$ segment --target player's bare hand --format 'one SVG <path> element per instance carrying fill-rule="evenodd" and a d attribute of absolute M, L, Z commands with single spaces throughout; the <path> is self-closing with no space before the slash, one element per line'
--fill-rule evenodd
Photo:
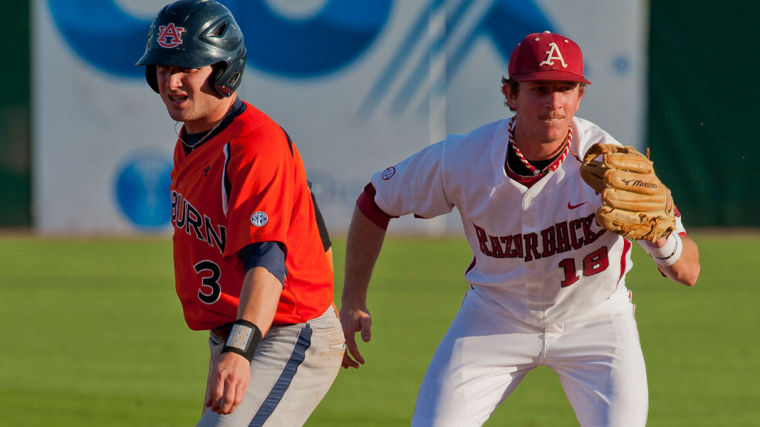
<path fill-rule="evenodd" d="M 666 238 L 659 238 L 659 239 L 653 242 L 646 240 L 643 241 L 644 243 L 654 248 L 661 248 L 666 244 L 667 240 Z"/>
<path fill-rule="evenodd" d="M 365 363 L 365 361 L 358 348 L 355 338 L 356 332 L 360 332 L 363 342 L 369 342 L 371 338 L 371 325 L 372 321 L 369 311 L 366 306 L 354 307 L 344 305 L 341 309 L 340 318 L 342 324 L 347 350 L 343 357 L 342 367 L 347 368 L 351 367 L 356 368 Z"/>
<path fill-rule="evenodd" d="M 214 363 L 211 364 L 207 381 L 207 387 L 204 407 L 208 408 L 212 411 L 221 414 L 228 414 L 233 412 L 243 400 L 250 380 L 250 362 L 242 356 L 235 353 L 227 352 L 229 353 L 222 353 L 214 358 Z"/>

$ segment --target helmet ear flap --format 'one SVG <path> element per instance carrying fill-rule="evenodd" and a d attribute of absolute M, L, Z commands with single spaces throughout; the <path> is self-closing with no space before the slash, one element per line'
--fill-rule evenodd
<path fill-rule="evenodd" d="M 157 93 L 159 93 L 157 78 L 157 69 L 156 65 L 151 64 L 147 64 L 145 70 L 145 74 L 146 80 L 150 87 Z"/>
<path fill-rule="evenodd" d="M 223 78 L 225 73 L 228 68 L 225 63 L 218 63 L 213 65 L 213 69 L 212 73 L 210 77 L 210 82 L 217 93 L 222 96 L 225 97 L 231 96 L 232 92 L 228 90 L 225 86 Z"/>
<path fill-rule="evenodd" d="M 224 63 L 219 63 L 214 66 L 214 71 L 211 77 L 214 88 L 216 92 L 225 97 L 231 96 L 237 88 L 240 85 L 245 64 L 245 57 L 243 57 L 230 63 L 229 65 Z"/>

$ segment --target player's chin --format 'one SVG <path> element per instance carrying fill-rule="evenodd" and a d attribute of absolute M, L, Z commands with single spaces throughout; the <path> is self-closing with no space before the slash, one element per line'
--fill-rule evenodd
<path fill-rule="evenodd" d="M 567 134 L 568 128 L 568 124 L 565 120 L 557 119 L 550 120 L 542 120 L 541 122 L 545 139 L 552 141 L 560 138 L 564 138 Z"/>
<path fill-rule="evenodd" d="M 169 114 L 173 119 L 178 120 L 177 116 L 178 117 L 188 114 L 190 109 L 191 105 L 188 98 L 175 98 L 167 96 L 162 94 L 161 98 Z"/>
<path fill-rule="evenodd" d="M 187 121 L 191 119 L 191 115 L 187 110 L 183 109 L 177 108 L 167 105 L 167 111 L 170 117 L 174 120 L 179 122 L 183 122 Z"/>

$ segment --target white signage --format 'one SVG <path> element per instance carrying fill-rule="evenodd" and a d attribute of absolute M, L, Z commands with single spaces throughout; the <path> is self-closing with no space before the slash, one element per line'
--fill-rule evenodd
<path fill-rule="evenodd" d="M 330 231 L 339 235 L 346 231 L 354 202 L 371 175 L 450 133 L 461 133 L 511 114 L 505 106 L 500 87 L 512 47 L 527 34 L 547 30 L 569 36 L 581 46 L 585 60 L 585 76 L 591 81 L 578 114 L 599 124 L 624 143 L 642 147 L 645 133 L 646 3 L 641 0 L 621 0 L 616 2 L 544 0 L 374 0 L 370 2 L 351 0 L 225 0 L 245 34 L 248 53 L 245 75 L 238 94 L 283 125 L 299 148 Z M 35 228 L 41 232 L 122 234 L 167 231 L 170 205 L 168 190 L 171 155 L 179 126 L 170 119 L 161 101 L 145 82 L 144 68 L 133 65 L 143 53 L 150 20 L 166 2 L 144 0 L 34 0 L 33 151 L 33 207 Z M 406 219 L 392 221 L 391 231 L 428 233 L 460 230 L 458 216 L 449 215 L 434 221 Z"/>

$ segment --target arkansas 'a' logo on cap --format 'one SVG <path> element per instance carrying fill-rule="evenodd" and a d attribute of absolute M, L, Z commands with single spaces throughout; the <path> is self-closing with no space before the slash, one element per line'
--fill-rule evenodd
<path fill-rule="evenodd" d="M 549 44 L 549 49 L 545 52 L 547 55 L 546 59 L 539 64 L 539 66 L 547 65 L 551 66 L 555 65 L 554 61 L 559 60 L 563 68 L 567 68 L 567 64 L 565 62 L 561 52 L 558 46 L 554 41 Z"/>
<path fill-rule="evenodd" d="M 157 39 L 158 44 L 162 47 L 167 48 L 173 48 L 178 46 L 182 44 L 182 33 L 186 31 L 184 27 L 177 27 L 172 23 L 167 24 L 169 25 L 163 26 L 159 26 L 159 33 Z"/>

